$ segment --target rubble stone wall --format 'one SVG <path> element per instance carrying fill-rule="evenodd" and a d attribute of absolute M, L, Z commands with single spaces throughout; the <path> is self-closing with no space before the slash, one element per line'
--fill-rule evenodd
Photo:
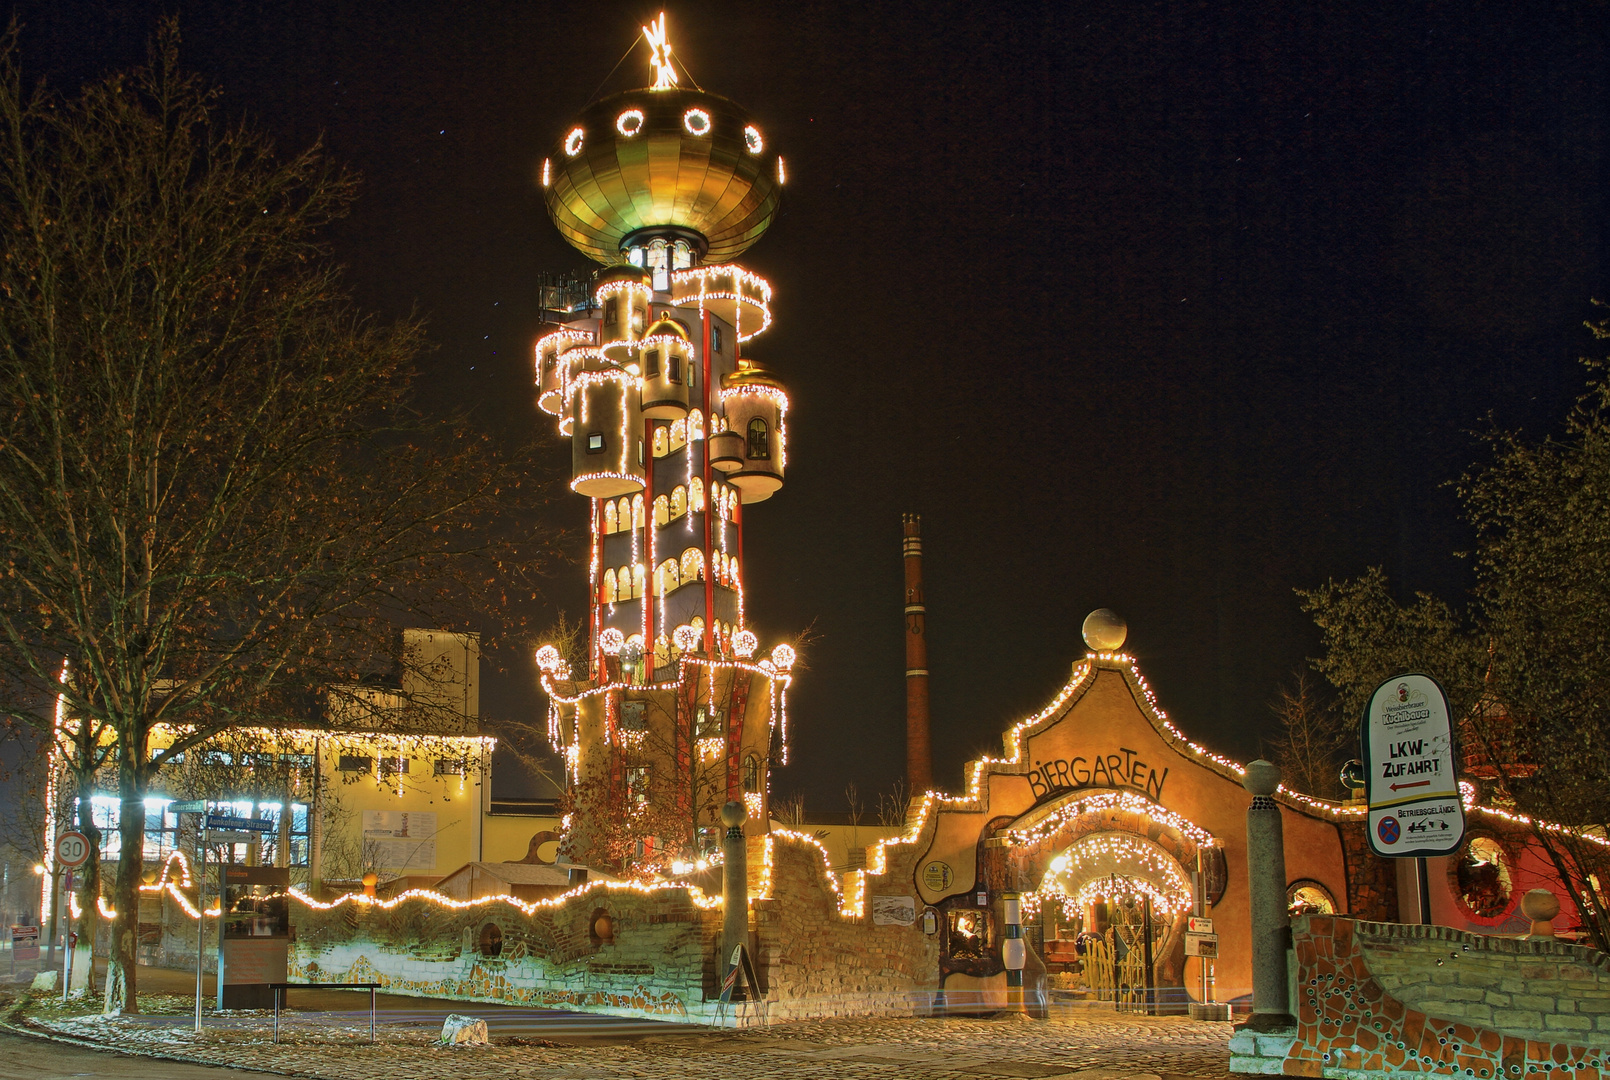
<path fill-rule="evenodd" d="M 890 845 L 886 873 L 851 875 L 847 888 L 864 890 L 863 915 L 843 917 L 819 849 L 799 842 L 780 841 L 773 844 L 770 899 L 755 900 L 753 907 L 769 1015 L 772 1020 L 865 1014 L 900 1015 L 925 1014 L 931 1007 L 932 991 L 938 989 L 939 935 L 925 935 L 921 930 L 920 906 L 910 885 L 915 848 L 911 845 Z M 916 920 L 910 925 L 875 922 L 872 903 L 877 896 L 911 897 Z"/>

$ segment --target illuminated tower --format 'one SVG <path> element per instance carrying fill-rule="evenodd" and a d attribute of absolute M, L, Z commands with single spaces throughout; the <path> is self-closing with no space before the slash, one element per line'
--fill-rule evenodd
<path fill-rule="evenodd" d="M 745 510 L 781 488 L 787 459 L 788 399 L 780 383 L 745 353 L 771 322 L 769 283 L 730 261 L 759 239 L 776 214 L 785 168 L 757 123 L 727 98 L 679 86 L 663 15 L 643 31 L 652 53 L 654 84 L 593 103 L 562 132 L 540 170 L 547 208 L 562 236 L 602 267 L 582 289 L 550 289 L 543 303 L 557 321 L 545 326 L 535 346 L 540 409 L 553 415 L 572 445 L 572 490 L 587 500 L 590 528 L 585 656 L 564 657 L 550 645 L 537 653 L 550 706 L 550 736 L 567 758 L 576 858 L 601 864 L 665 865 L 691 860 L 715 844 L 718 807 L 730 798 L 743 798 L 753 819 L 766 820 L 769 764 L 786 758 L 786 693 L 794 651 L 780 643 L 758 660 L 759 640 L 747 627 L 743 530 Z"/>

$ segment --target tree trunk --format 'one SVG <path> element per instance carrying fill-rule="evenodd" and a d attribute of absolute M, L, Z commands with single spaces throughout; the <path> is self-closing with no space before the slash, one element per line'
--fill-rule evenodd
<path fill-rule="evenodd" d="M 136 952 L 139 917 L 139 891 L 143 870 L 143 847 L 145 826 L 144 783 L 143 771 L 125 759 L 118 772 L 121 802 L 120 829 L 121 847 L 113 892 L 116 914 L 111 927 L 104 1009 L 108 1013 L 138 1013 Z"/>
<path fill-rule="evenodd" d="M 91 970 L 86 985 L 88 994 L 94 992 L 93 966 L 94 944 L 99 917 L 99 910 L 96 900 L 101 894 L 101 855 L 103 836 L 93 817 L 93 777 L 81 778 L 78 785 L 79 799 L 77 828 L 88 840 L 89 854 L 87 860 L 75 875 L 75 884 L 81 895 L 81 914 L 78 920 L 69 922 L 69 932 L 79 934 L 79 940 L 89 943 Z"/>

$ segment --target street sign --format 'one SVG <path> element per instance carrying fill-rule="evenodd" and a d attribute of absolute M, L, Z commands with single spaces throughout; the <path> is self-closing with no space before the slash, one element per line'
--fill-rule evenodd
<path fill-rule="evenodd" d="M 206 801 L 198 799 L 171 803 L 166 808 L 167 812 L 176 815 L 188 813 L 206 813 Z"/>
<path fill-rule="evenodd" d="M 1438 684 L 1427 675 L 1409 673 L 1386 680 L 1372 694 L 1361 722 L 1368 807 L 1367 833 L 1372 851 L 1386 857 L 1421 857 L 1453 854 L 1463 843 L 1465 828 L 1461 795 L 1458 786 L 1454 743 L 1446 698 Z"/>
<path fill-rule="evenodd" d="M 68 831 L 58 835 L 55 842 L 54 850 L 55 858 L 61 866 L 71 869 L 82 865 L 88 860 L 91 849 L 88 838 L 80 832 Z"/>
<path fill-rule="evenodd" d="M 1216 934 L 1208 933 L 1195 933 L 1187 932 L 1185 939 L 1185 955 L 1189 957 L 1193 956 L 1205 959 L 1217 959 L 1218 938 Z"/>
<path fill-rule="evenodd" d="M 40 928 L 35 926 L 14 925 L 10 926 L 12 941 L 12 962 L 24 960 L 37 960 L 39 956 L 39 940 Z"/>
<path fill-rule="evenodd" d="M 206 829 L 211 830 L 217 829 L 250 832 L 266 833 L 276 831 L 275 822 L 261 818 L 249 818 L 209 813 L 205 819 Z"/>
<path fill-rule="evenodd" d="M 212 844 L 256 843 L 261 838 L 261 834 L 256 832 L 225 831 L 209 831 L 207 835 L 207 843 Z"/>
<path fill-rule="evenodd" d="M 1188 916 L 1187 923 L 1187 932 L 1194 934 L 1214 934 L 1213 922 L 1210 917 L 1198 916 Z"/>

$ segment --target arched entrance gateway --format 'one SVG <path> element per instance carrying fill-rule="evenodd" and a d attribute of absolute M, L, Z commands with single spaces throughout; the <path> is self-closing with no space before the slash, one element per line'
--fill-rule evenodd
<path fill-rule="evenodd" d="M 1184 1001 L 1185 937 L 1188 916 L 1194 912 L 1198 888 L 1205 887 L 1209 905 L 1222 896 L 1223 854 L 1210 832 L 1135 792 L 1085 789 L 1054 797 L 1025 813 L 985 846 L 1003 851 L 1005 883 L 1020 893 L 1029 946 L 1044 966 L 1046 988 L 1086 994 L 1124 1006 L 1178 1005 Z"/>
<path fill-rule="evenodd" d="M 915 834 L 914 885 L 939 944 L 938 982 L 948 1008 L 997 1008 L 1007 1001 L 1002 946 L 1007 896 L 1021 896 L 1023 937 L 1028 945 L 1024 984 L 1032 999 L 1087 998 L 1183 1012 L 1188 1001 L 1201 1000 L 1210 978 L 1214 1001 L 1230 1000 L 1251 992 L 1245 818 L 1251 797 L 1241 785 L 1241 766 L 1193 743 L 1162 714 L 1132 658 L 1117 651 L 1118 639 L 1089 641 L 1094 650 L 1074 666 L 1070 680 L 1046 709 L 1005 732 L 1003 757 L 977 759 L 967 767 L 967 791 L 958 798 L 929 793 Z M 1365 847 L 1358 815 L 1348 808 L 1283 791 L 1275 796 L 1282 809 L 1290 880 L 1332 899 L 1338 913 L 1396 917 L 1373 909 L 1373 898 L 1392 899 L 1368 880 L 1349 880 L 1344 852 Z M 1200 899 L 1218 937 L 1216 960 L 1186 955 L 1186 924 Z"/>

